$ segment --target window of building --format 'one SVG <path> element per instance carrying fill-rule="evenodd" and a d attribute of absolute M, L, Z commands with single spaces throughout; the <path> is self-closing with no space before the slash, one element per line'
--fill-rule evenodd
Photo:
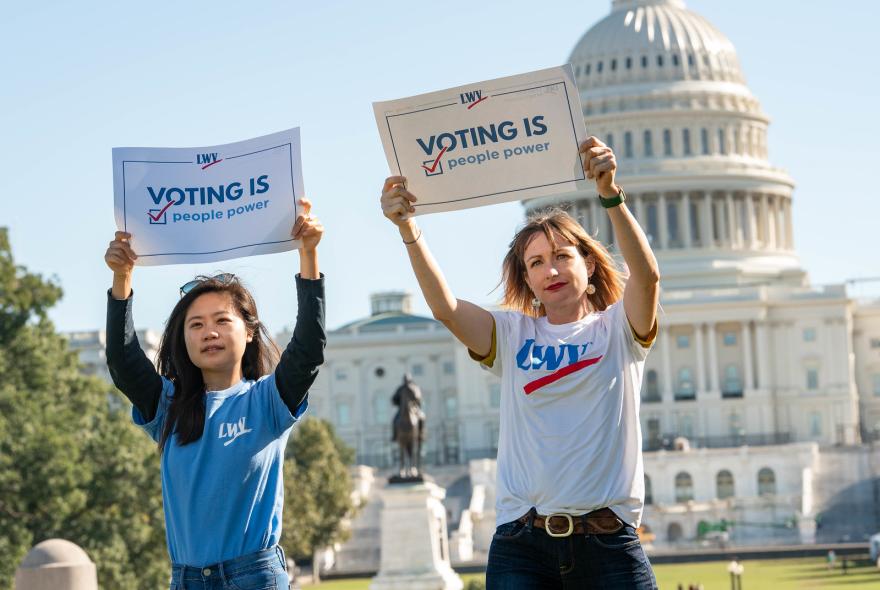
<path fill-rule="evenodd" d="M 690 344 L 690 336 L 686 334 L 680 334 L 676 336 L 677 347 L 680 349 L 684 349 L 689 348 Z"/>
<path fill-rule="evenodd" d="M 880 349 L 880 338 L 872 338 L 870 341 L 870 348 L 873 349 Z"/>
<path fill-rule="evenodd" d="M 676 66 L 676 67 L 680 65 L 680 61 L 678 55 L 674 53 L 672 57 L 673 65 Z"/>
<path fill-rule="evenodd" d="M 668 243 L 671 248 L 681 247 L 682 241 L 681 241 L 678 210 L 678 204 L 673 201 L 666 202 L 667 216 Z"/>
<path fill-rule="evenodd" d="M 687 61 L 689 66 L 693 66 L 694 64 L 693 54 L 688 54 L 687 57 Z"/>
<path fill-rule="evenodd" d="M 424 367 L 422 364 L 416 363 L 418 364 L 413 364 L 411 369 L 413 377 L 414 376 L 422 376 L 424 373 Z"/>
<path fill-rule="evenodd" d="M 726 135 L 724 129 L 718 129 L 718 137 L 719 153 L 723 155 L 727 153 L 726 140 Z"/>
<path fill-rule="evenodd" d="M 880 396 L 880 373 L 876 373 L 872 375 L 872 391 L 875 396 Z"/>
<path fill-rule="evenodd" d="M 742 395 L 743 389 L 742 381 L 740 375 L 739 366 L 732 364 L 730 364 L 725 367 L 723 388 L 722 395 L 728 397 L 737 397 Z"/>
<path fill-rule="evenodd" d="M 646 473 L 644 476 L 645 500 L 644 504 L 649 505 L 653 504 L 653 496 L 652 492 L 651 479 Z"/>
<path fill-rule="evenodd" d="M 659 418 L 653 417 L 649 417 L 646 421 L 646 427 L 644 430 L 646 433 L 646 437 L 645 441 L 649 449 L 656 449 L 660 448 L 662 440 L 661 439 L 661 426 Z"/>
<path fill-rule="evenodd" d="M 452 394 L 447 394 L 445 397 L 445 415 L 447 419 L 455 419 L 458 415 L 458 400 L 456 395 Z"/>
<path fill-rule="evenodd" d="M 643 224 L 642 226 L 646 231 L 649 243 L 653 243 L 655 237 L 659 235 L 659 230 L 658 207 L 656 201 L 648 201 L 645 209 L 647 213 L 647 225 Z"/>
<path fill-rule="evenodd" d="M 663 67 L 664 63 L 664 60 L 662 55 L 658 55 L 657 58 L 657 63 L 658 67 Z"/>
<path fill-rule="evenodd" d="M 494 382 L 489 384 L 490 402 L 490 406 L 493 408 L 499 408 L 501 399 L 501 387 L 500 383 Z"/>
<path fill-rule="evenodd" d="M 645 157 L 653 157 L 654 153 L 653 150 L 652 139 L 652 135 L 650 130 L 646 130 L 643 132 L 644 152 Z"/>
<path fill-rule="evenodd" d="M 735 346 L 737 342 L 737 334 L 734 332 L 724 332 L 723 337 L 723 342 L 724 346 Z"/>
<path fill-rule="evenodd" d="M 682 527 L 679 523 L 673 522 L 668 525 L 667 530 L 667 541 L 670 543 L 675 543 L 683 539 L 683 531 Z"/>
<path fill-rule="evenodd" d="M 614 148 L 614 139 L 613 134 L 609 133 L 606 137 L 606 145 L 613 150 Z"/>
<path fill-rule="evenodd" d="M 743 430 L 741 424 L 741 419 L 739 414 L 735 412 L 728 415 L 728 430 L 730 435 L 734 437 L 739 437 L 743 435 Z"/>
<path fill-rule="evenodd" d="M 627 57 L 625 61 L 625 66 L 627 70 L 631 69 L 632 67 L 632 59 L 631 57 Z"/>
<path fill-rule="evenodd" d="M 822 415 L 818 412 L 811 412 L 809 415 L 809 431 L 811 437 L 822 437 Z"/>
<path fill-rule="evenodd" d="M 612 59 L 610 63 L 610 68 L 612 71 L 616 71 L 617 65 L 617 61 L 616 59 Z"/>
<path fill-rule="evenodd" d="M 694 496 L 693 483 L 690 474 L 686 472 L 680 472 L 675 477 L 675 501 L 679 503 L 693 500 Z"/>
<path fill-rule="evenodd" d="M 442 367 L 443 373 L 447 375 L 451 375 L 455 373 L 455 369 L 453 361 L 444 361 Z"/>
<path fill-rule="evenodd" d="M 580 74 L 581 69 L 580 65 L 577 65 L 575 68 L 575 77 L 578 77 Z"/>
<path fill-rule="evenodd" d="M 497 452 L 500 430 L 499 424 L 493 423 L 489 425 L 489 443 L 493 454 Z"/>
<path fill-rule="evenodd" d="M 663 129 L 663 146 L 665 156 L 672 156 L 673 154 L 671 132 L 669 129 Z"/>
<path fill-rule="evenodd" d="M 586 64 L 585 69 L 584 71 L 587 76 L 591 73 L 591 64 Z"/>
<path fill-rule="evenodd" d="M 805 328 L 803 331 L 803 342 L 814 342 L 816 339 L 816 332 L 815 328 Z"/>
<path fill-rule="evenodd" d="M 633 147 L 633 141 L 631 132 L 627 131 L 624 135 L 624 158 L 634 158 Z"/>
<path fill-rule="evenodd" d="M 641 59 L 641 65 L 643 68 L 647 68 L 648 66 L 648 57 L 646 56 L 642 56 Z"/>
<path fill-rule="evenodd" d="M 694 424 L 692 415 L 688 414 L 684 414 L 681 418 L 680 423 L 680 434 L 687 438 L 693 438 L 694 434 Z"/>
<path fill-rule="evenodd" d="M 695 390 L 692 371 L 690 367 L 683 367 L 679 369 L 676 396 L 679 399 L 693 399 L 695 392 Z"/>
<path fill-rule="evenodd" d="M 339 402 L 336 404 L 337 412 L 337 425 L 341 427 L 349 426 L 351 423 L 351 410 L 349 402 Z"/>
<path fill-rule="evenodd" d="M 720 470 L 716 476 L 716 497 L 719 499 L 724 499 L 734 497 L 735 493 L 733 476 L 731 472 L 727 470 Z"/>
<path fill-rule="evenodd" d="M 760 469 L 757 476 L 758 486 L 758 494 L 762 496 L 772 495 L 776 495 L 776 480 L 774 471 L 769 468 L 765 467 Z"/>
<path fill-rule="evenodd" d="M 337 381 L 343 381 L 347 380 L 347 371 L 344 369 L 338 368 L 340 369 L 336 369 L 335 373 L 335 377 Z"/>
<path fill-rule="evenodd" d="M 812 367 L 806 368 L 806 389 L 810 391 L 818 390 L 819 386 L 819 373 L 818 368 Z"/>
<path fill-rule="evenodd" d="M 705 128 L 701 128 L 701 153 L 704 155 L 710 155 L 709 137 L 708 130 Z"/>
<path fill-rule="evenodd" d="M 381 367 L 377 367 L 374 372 L 375 376 L 379 378 L 380 378 L 384 377 L 385 373 L 385 369 Z"/>
<path fill-rule="evenodd" d="M 373 412 L 376 423 L 383 424 L 390 421 L 390 414 L 391 402 L 385 392 L 381 391 L 374 392 L 373 401 Z"/>
<path fill-rule="evenodd" d="M 645 385 L 645 392 L 643 397 L 643 401 L 660 401 L 660 395 L 658 379 L 656 370 L 650 369 L 652 370 L 647 371 Z"/>
<path fill-rule="evenodd" d="M 601 73 L 603 70 L 603 62 L 601 61 L 599 62 L 598 63 L 596 69 L 597 73 Z"/>
<path fill-rule="evenodd" d="M 691 144 L 690 129 L 683 129 L 682 135 L 683 145 L 683 152 L 685 156 L 690 156 L 692 153 Z"/>

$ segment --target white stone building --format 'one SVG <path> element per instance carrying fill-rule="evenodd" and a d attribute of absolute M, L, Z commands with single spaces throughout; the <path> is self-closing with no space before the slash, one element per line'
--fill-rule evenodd
<path fill-rule="evenodd" d="M 678 0 L 612 0 L 610 14 L 587 31 L 571 53 L 588 131 L 615 148 L 630 208 L 647 232 L 662 269 L 661 328 L 658 343 L 647 361 L 641 411 L 648 493 L 644 524 L 656 535 L 654 546 L 660 549 L 725 537 L 732 543 L 791 543 L 863 538 L 880 528 L 880 460 L 871 443 L 880 435 L 880 300 L 856 300 L 845 285 L 812 286 L 796 254 L 792 218 L 794 180 L 767 160 L 767 117 L 746 84 L 732 43 L 717 29 Z M 330 332 L 326 365 L 313 400 L 316 414 L 331 420 L 367 464 L 385 468 L 389 461 L 390 394 L 405 371 L 412 372 L 425 391 L 432 435 L 428 447 L 428 463 L 447 463 L 491 456 L 497 437 L 498 382 L 475 367 L 449 333 L 433 320 L 410 315 L 399 294 L 395 306 L 384 308 L 374 299 L 374 316 Z M 593 193 L 572 193 L 525 202 L 526 211 L 563 204 L 607 245 L 614 242 L 609 221 Z M 492 513 L 491 507 L 468 502 L 464 515 Z M 485 533 L 473 532 L 473 551 L 485 550 Z M 480 497 L 495 496 L 480 483 Z M 460 522 L 462 529 L 475 529 L 472 522 Z"/>
<path fill-rule="evenodd" d="M 410 294 L 400 292 L 373 294 L 371 298 L 372 315 L 329 332 L 324 364 L 315 383 L 310 401 L 313 414 L 332 421 L 341 438 L 356 450 L 358 463 L 381 468 L 389 467 L 395 459 L 397 450 L 391 442 L 391 423 L 396 410 L 390 398 L 408 372 L 423 392 L 423 408 L 427 416 L 427 439 L 423 451 L 425 463 L 431 465 L 466 464 L 470 459 L 494 457 L 497 448 L 500 394 L 500 381 L 478 367 L 442 324 L 433 319 L 411 314 Z M 277 336 L 278 343 L 286 343 L 291 337 L 289 332 Z"/>
<path fill-rule="evenodd" d="M 96 376 L 111 383 L 111 379 L 106 362 L 106 332 L 102 330 L 68 332 L 64 334 L 68 341 L 70 349 L 78 353 L 83 373 Z M 162 334 L 148 328 L 135 331 L 139 342 L 147 357 L 155 363 Z"/>

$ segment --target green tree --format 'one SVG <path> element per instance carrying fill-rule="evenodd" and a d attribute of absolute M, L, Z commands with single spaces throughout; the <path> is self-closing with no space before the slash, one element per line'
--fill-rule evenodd
<path fill-rule="evenodd" d="M 348 467 L 354 460 L 354 453 L 335 433 L 331 424 L 324 420 L 309 418 L 296 425 L 288 445 L 285 466 L 285 505 L 283 525 L 282 545 L 287 553 L 297 561 L 313 558 L 315 551 L 347 539 L 348 531 L 344 526 L 345 519 L 353 515 L 354 507 L 351 499 L 352 485 Z"/>
<path fill-rule="evenodd" d="M 0 227 L 0 590 L 10 589 L 15 569 L 31 546 L 54 536 L 68 539 L 84 548 L 96 564 L 101 588 L 159 588 L 168 584 L 168 560 L 165 546 L 157 452 L 152 442 L 130 424 L 127 408 L 113 388 L 102 381 L 81 374 L 76 356 L 45 315 L 63 294 L 58 284 L 15 264 L 6 230 Z"/>

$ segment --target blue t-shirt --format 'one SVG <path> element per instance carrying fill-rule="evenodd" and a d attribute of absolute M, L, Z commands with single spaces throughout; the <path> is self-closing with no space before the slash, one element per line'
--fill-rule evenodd
<path fill-rule="evenodd" d="M 293 415 L 281 398 L 272 373 L 256 381 L 242 381 L 226 390 L 206 393 L 206 414 L 203 434 L 197 441 L 180 447 L 175 433 L 166 442 L 161 461 L 161 473 L 167 542 L 172 563 L 201 567 L 259 551 L 279 543 L 282 526 L 283 491 L 282 468 L 285 448 L 292 426 L 308 408 L 307 396 Z M 158 442 L 175 386 L 163 376 L 163 388 L 155 418 L 147 424 L 137 408 L 132 409 L 133 420 Z"/>

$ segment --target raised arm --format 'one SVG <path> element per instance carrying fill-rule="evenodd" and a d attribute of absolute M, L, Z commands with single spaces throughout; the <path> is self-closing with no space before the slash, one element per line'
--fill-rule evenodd
<path fill-rule="evenodd" d="M 628 320 L 639 337 L 647 338 L 654 331 L 659 295 L 659 282 L 660 276 L 658 263 L 643 231 L 625 204 L 621 204 L 606 209 L 611 220 L 617 245 L 627 265 L 629 273 L 624 292 L 623 303 Z M 616 159 L 612 150 L 595 137 L 591 137 L 580 146 L 580 151 L 584 156 L 584 168 L 588 178 L 595 179 L 599 194 L 606 199 L 617 197 L 621 189 L 615 183 Z"/>
<path fill-rule="evenodd" d="M 311 215 L 311 202 L 301 198 L 302 212 L 295 222 L 292 232 L 293 238 L 303 241 L 299 250 L 300 262 L 300 272 L 296 279 L 298 306 L 296 322 L 292 339 L 283 353 L 275 372 L 276 384 L 282 399 L 293 415 L 305 398 L 318 373 L 318 368 L 323 362 L 323 351 L 326 344 L 324 280 L 319 271 L 316 248 L 325 230 L 317 218 Z"/>
<path fill-rule="evenodd" d="M 130 246 L 130 234 L 123 232 L 116 232 L 115 239 L 111 242 L 105 255 L 105 261 L 114 273 L 112 287 L 108 294 L 106 331 L 107 335 L 106 355 L 109 371 L 114 384 L 133 404 L 147 422 L 152 421 L 156 413 L 162 390 L 162 380 L 140 346 L 134 328 L 132 313 L 132 296 L 131 283 L 134 261 L 137 257 Z"/>
<path fill-rule="evenodd" d="M 410 215 L 416 210 L 411 205 L 418 199 L 405 188 L 405 177 L 393 176 L 386 179 L 381 200 L 384 215 L 397 226 L 421 290 L 434 317 L 448 328 L 458 340 L 475 353 L 484 357 L 490 353 L 494 320 L 489 312 L 469 302 L 455 298 L 436 261 L 431 254 L 422 231 Z"/>

